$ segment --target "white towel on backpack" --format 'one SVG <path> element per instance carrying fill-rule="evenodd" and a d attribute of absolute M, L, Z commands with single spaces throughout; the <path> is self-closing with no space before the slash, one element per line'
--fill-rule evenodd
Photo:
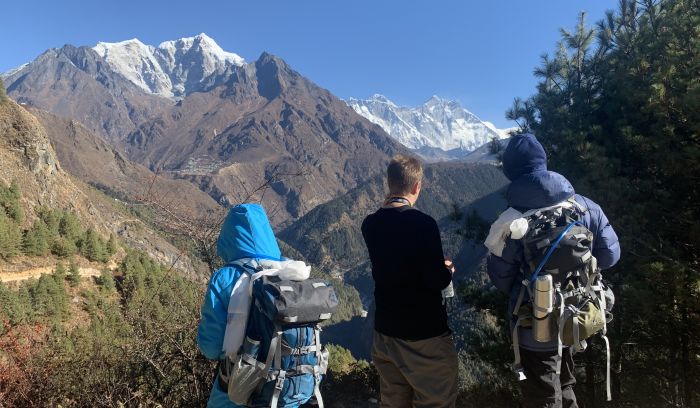
<path fill-rule="evenodd" d="M 484 243 L 490 253 L 500 257 L 502 254 L 505 244 L 506 239 L 511 235 L 511 224 L 516 220 L 521 219 L 524 214 L 510 207 L 500 215 L 496 221 L 491 225 L 489 233 Z"/>

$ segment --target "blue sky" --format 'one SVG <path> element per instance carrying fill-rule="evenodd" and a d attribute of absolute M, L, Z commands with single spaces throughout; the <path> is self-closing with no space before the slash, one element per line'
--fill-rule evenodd
<path fill-rule="evenodd" d="M 560 27 L 573 27 L 580 11 L 587 10 L 589 25 L 602 18 L 606 9 L 616 8 L 616 0 L 498 0 L 480 1 L 458 0 L 403 1 L 387 0 L 239 0 L 214 1 L 144 0 L 40 1 L 27 0 L 3 4 L 0 28 L 0 73 L 29 61 L 47 49 L 65 44 L 93 45 L 99 41 L 115 42 L 136 37 L 145 43 L 156 45 L 163 41 L 206 33 L 217 41 L 225 50 L 237 53 L 249 61 L 255 60 L 264 50 L 282 57 L 296 70 L 340 97 L 367 97 L 374 93 L 382 93 L 399 104 L 413 106 L 421 103 L 434 94 L 459 101 L 477 115 L 502 127 L 509 126 L 503 115 L 515 96 L 525 97 L 533 93 L 536 81 L 531 74 L 542 53 L 554 51 Z"/>

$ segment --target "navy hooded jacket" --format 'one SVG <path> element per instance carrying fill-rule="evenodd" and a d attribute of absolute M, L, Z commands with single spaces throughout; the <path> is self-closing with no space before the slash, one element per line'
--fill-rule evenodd
<path fill-rule="evenodd" d="M 552 206 L 573 197 L 585 210 L 580 220 L 594 235 L 592 253 L 597 258 L 599 268 L 606 269 L 616 264 L 620 257 L 620 248 L 617 236 L 600 206 L 586 197 L 576 194 L 570 182 L 562 175 L 547 170 L 547 159 L 545 151 L 533 134 L 524 134 L 513 137 L 503 155 L 503 172 L 511 182 L 505 195 L 509 206 L 521 212 L 533 209 Z M 508 238 L 501 257 L 490 254 L 487 263 L 487 272 L 492 282 L 500 291 L 510 294 L 509 315 L 511 316 L 520 290 L 523 277 L 521 270 L 529 267 L 525 261 L 521 243 Z M 542 343 L 534 341 L 530 328 L 520 328 L 519 333 L 520 344 L 523 348 L 539 351 L 557 349 L 557 342 Z"/>

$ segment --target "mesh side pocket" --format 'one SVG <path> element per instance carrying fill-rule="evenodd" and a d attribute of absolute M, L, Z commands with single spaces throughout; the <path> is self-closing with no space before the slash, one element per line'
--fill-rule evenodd
<path fill-rule="evenodd" d="M 228 388 L 227 392 L 230 400 L 239 405 L 246 405 L 249 401 L 251 396 L 261 382 L 265 380 L 266 374 L 265 365 L 246 354 L 238 355 L 236 360 L 230 362 Z"/>

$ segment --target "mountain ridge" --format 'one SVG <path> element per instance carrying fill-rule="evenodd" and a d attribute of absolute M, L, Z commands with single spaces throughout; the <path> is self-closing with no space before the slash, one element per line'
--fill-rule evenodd
<path fill-rule="evenodd" d="M 142 67 L 144 61 L 156 61 L 155 50 L 135 39 L 119 43 L 103 44 L 96 48 L 67 46 L 46 51 L 40 57 L 6 77 L 8 95 L 19 102 L 83 124 L 89 130 L 100 136 L 130 160 L 156 173 L 190 182 L 209 195 L 219 204 L 226 206 L 251 198 L 249 193 L 266 184 L 252 199 L 269 201 L 274 225 L 291 222 L 312 208 L 341 194 L 384 168 L 392 155 L 409 152 L 380 128 L 358 114 L 338 98 L 292 69 L 283 59 L 264 51 L 256 61 L 240 64 L 230 63 L 217 67 L 206 77 L 202 62 L 198 60 L 199 70 L 190 70 L 187 77 L 196 79 L 179 98 L 168 98 L 150 91 L 168 89 L 165 70 L 151 72 L 152 76 L 129 77 L 122 72 Z M 162 43 L 164 48 L 181 47 L 183 55 L 198 42 L 213 48 L 215 43 L 201 35 L 192 39 Z M 133 61 L 125 57 L 120 60 L 135 63 L 118 66 L 108 61 L 110 55 L 118 57 L 118 51 L 130 51 Z"/>
<path fill-rule="evenodd" d="M 495 137 L 500 139 L 506 137 L 505 131 L 497 129 L 489 122 L 483 121 L 456 101 L 444 99 L 435 95 L 419 106 L 413 107 L 399 106 L 384 95 L 376 94 L 367 99 L 348 98 L 346 102 L 359 114 L 379 125 L 397 141 L 427 159 L 446 160 L 457 159 L 485 144 Z"/>
<path fill-rule="evenodd" d="M 100 42 L 92 48 L 116 71 L 146 92 L 173 99 L 177 99 L 200 89 L 203 82 L 213 75 L 221 75 L 231 66 L 240 66 L 244 64 L 244 59 L 236 54 L 224 51 L 215 41 L 204 33 L 195 36 L 162 42 L 156 47 L 144 44 L 138 38 L 114 43 Z"/>

